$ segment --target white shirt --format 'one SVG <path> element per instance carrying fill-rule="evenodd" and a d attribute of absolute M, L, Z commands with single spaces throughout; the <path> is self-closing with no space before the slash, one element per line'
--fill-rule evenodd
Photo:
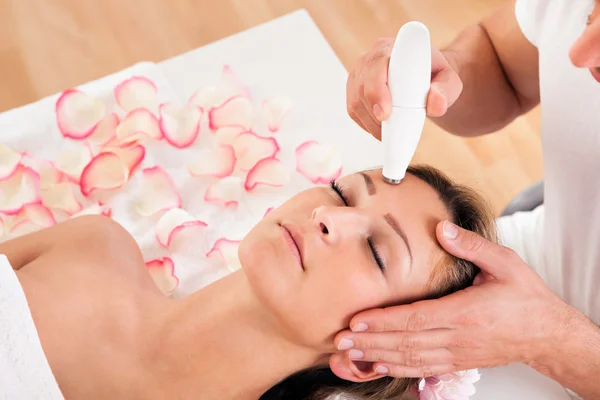
<path fill-rule="evenodd" d="M 574 67 L 569 58 L 569 49 L 586 28 L 586 20 L 594 5 L 594 0 L 517 0 L 515 12 L 521 29 L 529 41 L 538 47 L 542 120 L 541 131 L 544 161 L 544 205 L 531 213 L 522 213 L 498 220 L 502 243 L 514 249 L 544 280 L 550 289 L 566 302 L 581 311 L 597 324 L 600 322 L 600 200 L 600 85 L 587 70 Z M 557 384 L 522 364 L 482 371 L 482 379 L 474 399 L 534 399 L 544 400 L 566 399 L 566 394 Z"/>
<path fill-rule="evenodd" d="M 586 27 L 587 16 L 593 10 L 594 0 L 518 0 L 516 8 L 517 19 L 525 36 L 539 49 L 539 62 L 542 123 L 541 127 L 544 168 L 544 199 L 542 253 L 537 265 L 532 265 L 542 277 L 550 288 L 565 301 L 585 314 L 596 323 L 600 324 L 600 208 L 600 86 L 587 69 L 574 68 L 568 56 L 570 48 Z"/>

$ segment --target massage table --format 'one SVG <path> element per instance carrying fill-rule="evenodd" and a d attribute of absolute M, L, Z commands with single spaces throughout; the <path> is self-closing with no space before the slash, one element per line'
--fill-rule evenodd
<path fill-rule="evenodd" d="M 158 63 L 141 63 L 92 82 L 84 84 L 80 88 L 101 98 L 108 98 L 112 93 L 109 89 L 130 75 L 143 75 L 152 79 L 159 88 L 163 101 L 187 101 L 198 88 L 210 85 L 220 76 L 223 65 L 229 65 L 257 98 L 285 95 L 293 100 L 293 111 L 285 119 L 285 128 L 277 134 L 283 149 L 292 149 L 304 140 L 316 140 L 328 143 L 340 153 L 346 173 L 380 165 L 382 158 L 381 144 L 361 130 L 347 115 L 345 103 L 345 87 L 347 72 L 307 12 L 300 10 L 248 30 Z M 211 232 L 207 241 L 179 257 L 179 265 L 187 259 L 192 268 L 178 270 L 179 285 L 174 295 L 183 296 L 227 274 L 229 270 L 198 259 L 209 250 L 211 242 L 218 237 L 240 239 L 262 215 L 267 207 L 275 207 L 291 195 L 310 186 L 308 180 L 296 179 L 286 188 L 257 196 L 247 202 L 245 218 L 238 218 L 230 213 L 202 214 L 202 205 L 189 200 L 186 205 L 210 223 L 218 221 L 223 228 L 218 232 Z M 524 365 L 518 364 L 511 366 L 481 370 L 482 378 L 476 385 L 477 391 L 473 400 L 558 400 L 571 398 L 561 386 Z M 22 150 L 32 151 L 49 158 L 57 157 L 63 149 L 38 139 L 54 129 L 54 105 L 59 93 L 32 104 L 0 114 L 0 142 Z M 132 233 L 140 245 L 145 258 L 164 257 L 164 251 L 155 244 L 152 230 L 148 222 L 132 215 L 128 202 L 124 198 L 113 210 L 113 217 Z M 181 177 L 174 176 L 177 185 L 181 187 L 183 198 L 192 198 L 198 187 Z M 165 164 L 180 158 L 193 158 L 193 154 L 172 152 L 154 157 L 154 162 L 162 156 Z M 171 169 L 173 176 L 178 173 Z"/>

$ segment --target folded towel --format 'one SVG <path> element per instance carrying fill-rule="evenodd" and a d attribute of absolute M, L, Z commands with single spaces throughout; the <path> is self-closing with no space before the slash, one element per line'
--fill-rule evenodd
<path fill-rule="evenodd" d="M 6 256 L 0 254 L 0 399 L 13 400 L 55 400 L 64 399 L 48 363 L 41 345 L 28 305 L 24 292 L 16 275 Z"/>

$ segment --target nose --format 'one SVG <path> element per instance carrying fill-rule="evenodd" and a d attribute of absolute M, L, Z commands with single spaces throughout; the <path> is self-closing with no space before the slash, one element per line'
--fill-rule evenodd
<path fill-rule="evenodd" d="M 333 207 L 321 206 L 314 209 L 312 215 L 312 220 L 324 242 L 330 245 L 334 245 L 346 239 L 359 236 L 363 237 L 367 234 L 369 227 L 369 217 L 365 212 L 351 207 Z"/>
<path fill-rule="evenodd" d="M 569 56 L 573 65 L 579 68 L 593 68 L 600 67 L 600 19 L 591 24 L 575 43 L 572 46 L 569 52 Z"/>

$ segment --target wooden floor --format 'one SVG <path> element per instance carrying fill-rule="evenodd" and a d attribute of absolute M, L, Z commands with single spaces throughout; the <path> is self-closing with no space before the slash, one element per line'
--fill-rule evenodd
<path fill-rule="evenodd" d="M 300 8 L 306 8 L 346 67 L 350 69 L 358 56 L 369 48 L 378 37 L 395 35 L 400 25 L 412 19 L 422 20 L 430 28 L 434 44 L 440 46 L 451 40 L 465 25 L 476 22 L 506 0 L 0 0 L 0 111 L 32 102 L 40 98 L 116 71 L 141 60 L 160 61 L 267 21 Z M 453 177 L 477 187 L 489 197 L 498 212 L 521 190 L 542 177 L 542 165 L 539 133 L 539 112 L 535 109 L 530 115 L 517 121 L 499 133 L 486 137 L 468 140 L 456 138 L 428 123 L 415 158 L 419 162 L 426 162 L 443 169 Z"/>

